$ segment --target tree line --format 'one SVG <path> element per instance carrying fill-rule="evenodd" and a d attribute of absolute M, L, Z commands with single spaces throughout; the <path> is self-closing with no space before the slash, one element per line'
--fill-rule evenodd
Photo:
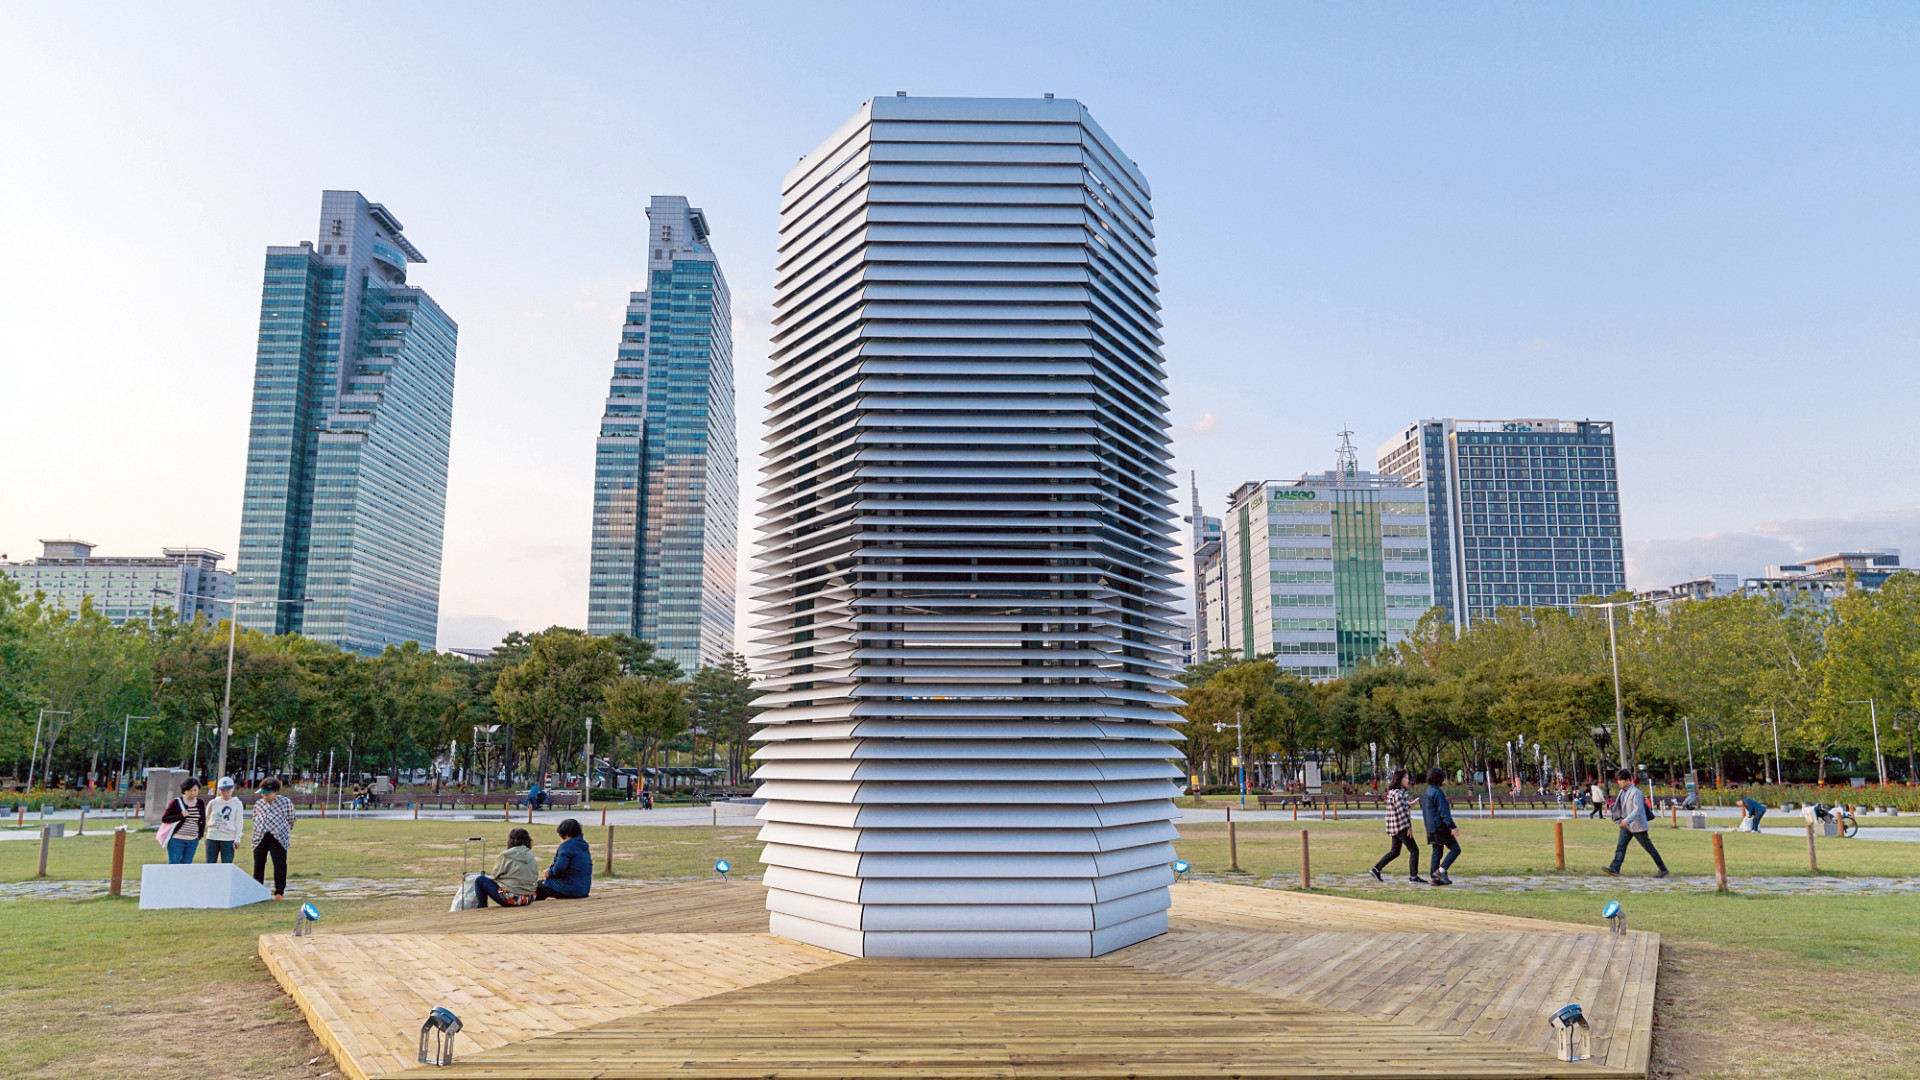
<path fill-rule="evenodd" d="M 1366 778 L 1393 765 L 1550 785 L 1618 767 L 1615 690 L 1605 612 L 1597 609 L 1505 608 L 1457 633 L 1436 609 L 1406 639 L 1338 679 L 1315 684 L 1283 673 L 1269 657 L 1221 653 L 1187 669 L 1179 695 L 1192 771 L 1206 783 L 1234 783 L 1235 722 L 1240 722 L 1250 770 L 1265 784 L 1297 775 L 1300 762 L 1311 757 L 1344 778 Z M 1920 715 L 1920 574 L 1900 574 L 1873 593 L 1856 588 L 1826 607 L 1745 596 L 1615 608 L 1620 693 L 1628 760 L 1657 774 L 1681 777 L 1692 762 L 1704 784 L 1769 783 L 1778 769 L 1788 783 L 1826 783 L 1842 777 L 1878 778 L 1874 727 L 1890 780 L 1918 781 L 1913 728 Z"/>
<path fill-rule="evenodd" d="M 477 662 L 404 643 L 366 657 L 297 635 L 268 636 L 242 629 L 234 639 L 229 773 L 314 777 L 324 773 L 403 776 L 416 769 L 438 770 L 479 785 L 484 774 L 496 783 L 582 770 L 590 718 L 595 757 L 611 768 L 655 768 L 671 753 L 711 760 L 735 784 L 743 778 L 755 689 L 744 659 L 734 653 L 689 675 L 649 643 L 624 635 L 596 638 L 573 628 L 555 627 L 533 634 L 511 633 L 486 659 Z M 18 787 L 111 785 L 120 773 L 123 750 L 127 774 L 136 781 L 147 766 L 212 770 L 227 676 L 229 626 L 224 621 L 183 623 L 159 607 L 151 618 L 115 625 L 84 599 L 77 611 L 22 592 L 18 584 L 0 573 L 0 766 Z"/>

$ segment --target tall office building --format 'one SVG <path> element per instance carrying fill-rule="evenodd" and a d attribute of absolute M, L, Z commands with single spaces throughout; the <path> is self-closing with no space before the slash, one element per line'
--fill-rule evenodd
<path fill-rule="evenodd" d="M 1345 443 L 1333 471 L 1304 475 L 1294 482 L 1248 482 L 1232 493 L 1221 543 L 1213 644 L 1249 658 L 1270 654 L 1281 671 L 1317 681 L 1342 676 L 1387 647 L 1403 640 L 1432 605 L 1426 497 L 1423 488 L 1394 476 L 1360 471 L 1350 443 Z"/>
<path fill-rule="evenodd" d="M 597 636 L 623 632 L 650 642 L 689 673 L 733 650 L 738 485 L 729 291 L 711 247 L 705 214 L 681 196 L 654 196 L 649 207 L 648 289 L 631 294 L 596 450 L 588 630 Z"/>
<path fill-rule="evenodd" d="M 1179 658 L 1170 455 L 1149 192 L 1143 175 L 1075 100 L 895 98 L 871 100 L 789 173 L 783 185 L 756 623 L 767 675 L 757 756 L 772 932 L 851 954 L 873 956 L 1089 956 L 1166 930 L 1179 776 L 1173 675 Z"/>
<path fill-rule="evenodd" d="M 322 198 L 318 241 L 267 249 L 236 585 L 241 625 L 267 634 L 297 633 L 368 655 L 410 639 L 432 648 L 436 637 L 457 327 L 425 291 L 407 284 L 407 265 L 426 262 L 389 211 L 354 191 L 325 191 Z M 305 604 L 250 603 L 276 599 L 307 599 Z"/>
<path fill-rule="evenodd" d="M 1216 571 L 1220 557 L 1223 526 L 1220 518 L 1205 515 L 1202 508 L 1196 475 L 1189 473 L 1192 490 L 1192 512 L 1185 520 L 1192 526 L 1190 540 L 1194 596 L 1194 613 L 1187 652 L 1188 664 L 1203 662 L 1210 658 L 1216 646 L 1210 638 L 1209 605 L 1215 593 L 1208 588 L 1210 577 L 1217 577 Z"/>
<path fill-rule="evenodd" d="M 1625 587 L 1613 426 L 1610 421 L 1534 419 L 1483 421 L 1444 419 L 1418 422 L 1378 449 L 1379 470 L 1426 486 L 1433 548 L 1432 570 L 1435 599 L 1458 629 L 1505 606 L 1571 607 L 1585 597 L 1609 595 Z"/>

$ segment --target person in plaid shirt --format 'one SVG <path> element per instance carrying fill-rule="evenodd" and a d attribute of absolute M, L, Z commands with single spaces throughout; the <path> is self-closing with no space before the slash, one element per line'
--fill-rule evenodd
<path fill-rule="evenodd" d="M 1416 883 L 1426 883 L 1418 872 L 1420 850 L 1411 833 L 1410 801 L 1407 792 L 1412 780 L 1406 769 L 1396 769 L 1390 777 L 1386 799 L 1386 830 L 1392 842 L 1392 848 L 1369 870 L 1376 881 L 1384 881 L 1382 870 L 1394 861 L 1404 846 L 1409 856 L 1409 880 Z"/>
<path fill-rule="evenodd" d="M 292 801 L 279 794 L 281 786 L 277 778 L 269 777 L 260 784 L 260 795 L 253 807 L 254 878 L 264 883 L 265 865 L 270 857 L 274 868 L 273 900 L 282 899 L 286 888 L 287 859 L 295 817 Z"/>

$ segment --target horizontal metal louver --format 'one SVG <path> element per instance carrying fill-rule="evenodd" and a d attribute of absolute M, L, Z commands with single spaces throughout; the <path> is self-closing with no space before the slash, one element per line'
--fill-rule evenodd
<path fill-rule="evenodd" d="M 1181 758 L 1172 707 L 1179 646 L 1173 615 L 1172 483 L 1149 192 L 1145 179 L 1076 101 L 892 98 L 872 100 L 788 175 L 784 188 L 753 632 L 766 676 L 756 760 L 772 932 L 860 956 L 1094 956 L 1165 931 Z"/>

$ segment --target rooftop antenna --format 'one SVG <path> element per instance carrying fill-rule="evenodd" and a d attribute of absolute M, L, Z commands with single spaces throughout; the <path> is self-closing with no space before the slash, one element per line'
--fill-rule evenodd
<path fill-rule="evenodd" d="M 1204 519 L 1201 506 L 1200 495 L 1197 484 L 1197 471 L 1190 470 L 1190 481 L 1192 492 L 1192 515 L 1189 520 L 1192 524 L 1192 550 L 1196 552 L 1202 541 Z"/>
<path fill-rule="evenodd" d="M 1351 481 L 1357 479 L 1357 451 L 1351 442 L 1352 430 L 1344 430 L 1338 433 L 1342 438 L 1342 442 L 1337 452 L 1336 471 L 1338 478 L 1342 481 Z"/>

